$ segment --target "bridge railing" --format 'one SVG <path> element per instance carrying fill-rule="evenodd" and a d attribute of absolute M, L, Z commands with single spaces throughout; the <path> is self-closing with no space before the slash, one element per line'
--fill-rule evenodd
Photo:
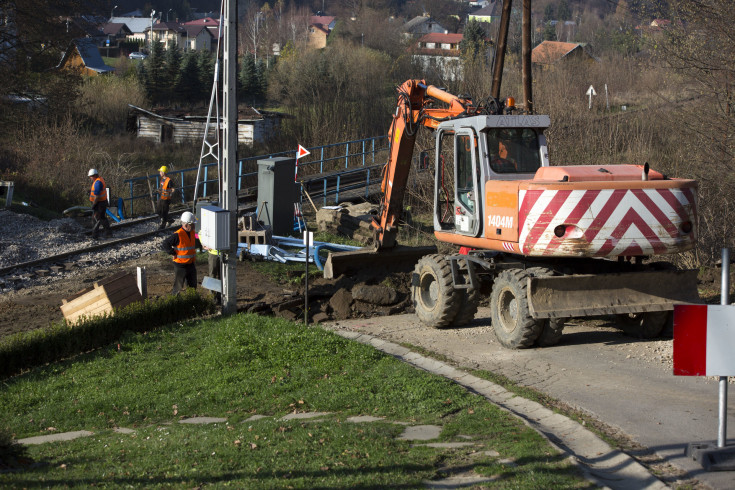
<path fill-rule="evenodd" d="M 307 148 L 310 154 L 298 160 L 299 180 L 325 173 L 330 173 L 324 179 L 332 178 L 338 173 L 353 170 L 361 171 L 363 167 L 370 167 L 383 164 L 387 156 L 381 153 L 387 150 L 388 140 L 386 135 Z M 129 195 L 123 198 L 128 215 L 145 214 L 146 201 L 155 202 L 154 194 L 160 183 L 160 177 L 156 175 L 147 175 L 124 180 Z M 295 157 L 296 150 L 278 152 L 239 159 L 237 169 L 237 191 L 254 192 L 257 186 L 257 160 L 284 156 Z M 168 175 L 175 184 L 176 192 L 173 199 L 185 203 L 193 201 L 197 169 L 195 165 L 189 168 L 169 171 Z M 218 184 L 217 163 L 213 162 L 202 166 L 201 197 L 210 197 L 217 196 L 219 192 Z M 337 188 L 325 193 L 325 205 L 327 195 L 339 196 L 340 192 L 360 187 L 355 181 L 340 187 L 342 179 L 338 177 L 336 181 Z M 365 183 L 375 178 L 375 171 L 368 171 L 369 178 Z M 327 179 L 323 185 L 327 187 Z"/>

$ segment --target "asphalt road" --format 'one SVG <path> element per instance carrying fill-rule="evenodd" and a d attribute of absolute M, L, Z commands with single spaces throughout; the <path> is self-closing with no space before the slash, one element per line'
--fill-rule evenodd
<path fill-rule="evenodd" d="M 652 450 L 666 461 L 686 472 L 680 479 L 694 478 L 716 489 L 729 489 L 735 487 L 735 472 L 706 472 L 699 463 L 685 455 L 689 442 L 716 441 L 718 430 L 718 384 L 716 380 L 699 377 L 680 377 L 672 375 L 671 362 L 660 359 L 652 346 L 667 343 L 632 339 L 601 321 L 591 322 L 573 321 L 565 329 L 561 342 L 556 347 L 515 350 L 504 349 L 495 339 L 489 319 L 489 309 L 481 308 L 475 321 L 470 327 L 442 330 L 427 329 L 420 324 L 414 314 L 341 321 L 337 323 L 338 328 L 359 331 L 399 343 L 406 342 L 446 356 L 464 367 L 478 368 L 501 374 L 522 385 L 532 387 L 585 412 L 627 435 L 634 441 Z M 728 408 L 728 427 L 735 431 L 735 409 L 731 399 Z M 735 445 L 735 438 L 728 437 L 728 446 Z"/>

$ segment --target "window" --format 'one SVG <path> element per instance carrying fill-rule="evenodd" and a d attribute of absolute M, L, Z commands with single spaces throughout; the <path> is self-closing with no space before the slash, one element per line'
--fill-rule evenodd
<path fill-rule="evenodd" d="M 486 131 L 489 153 L 490 167 L 496 173 L 535 173 L 541 165 L 540 151 L 537 131 L 530 128 L 497 128 Z"/>

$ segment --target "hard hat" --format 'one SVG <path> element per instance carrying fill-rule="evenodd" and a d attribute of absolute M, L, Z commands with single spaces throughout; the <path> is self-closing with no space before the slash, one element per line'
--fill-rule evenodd
<path fill-rule="evenodd" d="M 193 213 L 187 211 L 182 214 L 181 218 L 181 222 L 184 223 L 194 223 L 195 221 L 195 217 Z"/>
<path fill-rule="evenodd" d="M 92 177 L 90 176 L 98 175 L 98 171 L 95 169 L 93 168 L 89 170 L 88 175 L 88 176 Z"/>
<path fill-rule="evenodd" d="M 168 169 L 167 166 L 163 165 L 165 166 L 161 166 L 158 170 L 160 172 L 162 172 L 167 173 Z"/>

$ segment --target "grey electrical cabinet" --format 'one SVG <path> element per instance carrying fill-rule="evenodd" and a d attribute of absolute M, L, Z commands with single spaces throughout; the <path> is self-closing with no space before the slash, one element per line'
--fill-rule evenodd
<path fill-rule="evenodd" d="M 271 227 L 272 234 L 283 236 L 292 234 L 294 225 L 294 204 L 299 202 L 300 187 L 295 181 L 295 158 L 277 157 L 258 161 L 258 220 Z"/>

